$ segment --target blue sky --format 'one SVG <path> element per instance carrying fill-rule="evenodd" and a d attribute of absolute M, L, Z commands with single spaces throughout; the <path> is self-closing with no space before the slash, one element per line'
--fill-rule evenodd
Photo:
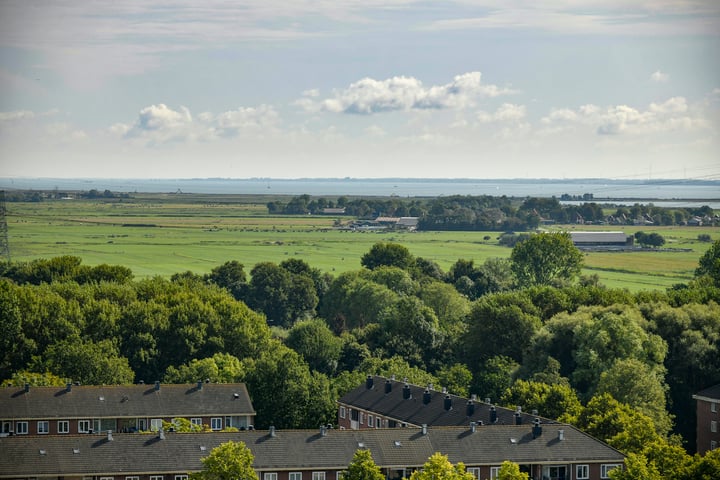
<path fill-rule="evenodd" d="M 375 177 L 564 178 L 583 177 L 720 179 L 720 3 L 715 0 L 468 0 L 435 2 L 406 0 L 203 1 L 0 1 L 0 176 L 160 178 L 221 177 Z"/>

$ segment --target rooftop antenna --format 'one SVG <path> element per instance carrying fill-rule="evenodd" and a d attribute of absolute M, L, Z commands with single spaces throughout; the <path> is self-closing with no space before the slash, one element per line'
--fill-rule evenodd
<path fill-rule="evenodd" d="M 8 262 L 11 260 L 10 255 L 8 236 L 8 230 L 6 218 L 5 191 L 0 189 L 0 257 Z"/>

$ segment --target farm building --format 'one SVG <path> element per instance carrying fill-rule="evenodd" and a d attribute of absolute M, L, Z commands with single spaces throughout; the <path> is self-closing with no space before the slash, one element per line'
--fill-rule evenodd
<path fill-rule="evenodd" d="M 587 231 L 582 231 L 578 232 L 569 232 L 574 245 L 580 249 L 586 248 L 591 249 L 622 249 L 632 247 L 633 243 L 634 237 L 621 231 L 599 231 L 595 232 Z"/>

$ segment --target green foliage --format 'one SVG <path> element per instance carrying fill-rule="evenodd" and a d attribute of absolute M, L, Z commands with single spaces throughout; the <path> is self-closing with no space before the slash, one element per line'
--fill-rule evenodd
<path fill-rule="evenodd" d="M 177 418 L 173 418 L 170 422 L 162 420 L 162 427 L 164 431 L 173 431 L 177 433 L 197 433 L 202 432 L 207 430 L 201 425 L 191 423 L 189 419 L 181 417 Z"/>
<path fill-rule="evenodd" d="M 479 367 L 474 372 L 474 380 L 471 392 L 477 392 L 481 398 L 499 399 L 503 393 L 513 384 L 515 375 L 520 365 L 511 358 L 503 356 L 496 356 L 488 359 L 481 363 Z"/>
<path fill-rule="evenodd" d="M 252 466 L 255 458 L 249 448 L 242 442 L 229 441 L 220 445 L 212 450 L 207 457 L 202 458 L 203 469 L 199 472 L 192 474 L 193 480 L 257 480 L 257 475 Z"/>
<path fill-rule="evenodd" d="M 38 373 L 24 370 L 13 373 L 12 377 L 3 381 L 0 385 L 1 387 L 14 386 L 20 387 L 26 384 L 33 386 L 65 386 L 69 381 L 69 379 L 58 376 L 50 372 Z"/>
<path fill-rule="evenodd" d="M 528 473 L 521 472 L 518 464 L 507 460 L 502 463 L 498 472 L 497 480 L 528 480 L 529 476 Z"/>
<path fill-rule="evenodd" d="M 576 417 L 582 411 L 582 406 L 574 390 L 567 385 L 559 384 L 551 385 L 533 381 L 517 380 L 510 388 L 506 389 L 500 400 L 502 404 L 512 408 L 520 404 L 525 411 L 536 410 L 542 417 L 553 419 Z"/>
<path fill-rule="evenodd" d="M 406 247 L 397 243 L 385 242 L 380 242 L 373 245 L 368 253 L 362 256 L 361 260 L 361 264 L 368 269 L 373 270 L 381 266 L 393 266 L 405 270 L 414 265 L 414 259 Z"/>
<path fill-rule="evenodd" d="M 352 460 L 348 466 L 347 471 L 342 475 L 342 480 L 384 480 L 385 476 L 380 469 L 375 463 L 372 457 L 370 450 L 359 449 L 355 453 Z"/>
<path fill-rule="evenodd" d="M 244 269 L 244 265 L 234 260 L 232 260 L 212 269 L 210 273 L 205 275 L 204 279 L 209 282 L 217 285 L 228 290 L 236 299 L 242 299 L 245 293 L 247 279 Z"/>
<path fill-rule="evenodd" d="M 668 477 L 663 477 L 654 465 L 647 462 L 647 460 L 643 455 L 631 453 L 626 456 L 624 468 L 614 468 L 609 474 L 610 480 L 662 480 Z"/>
<path fill-rule="evenodd" d="M 539 285 L 547 285 L 556 280 L 571 280 L 580 273 L 583 261 L 582 253 L 574 246 L 569 233 L 539 233 L 515 245 L 511 254 L 512 269 L 516 276 L 519 283 L 524 286 Z"/>
<path fill-rule="evenodd" d="M 637 231 L 634 235 L 636 241 L 642 245 L 646 246 L 655 247 L 659 247 L 665 244 L 665 240 L 663 236 L 655 232 L 649 234 L 642 231 Z"/>
<path fill-rule="evenodd" d="M 468 368 L 463 364 L 456 363 L 450 366 L 443 366 L 436 372 L 436 376 L 442 386 L 446 387 L 449 392 L 462 397 L 470 397 L 469 388 L 472 381 L 472 374 Z"/>
<path fill-rule="evenodd" d="M 703 456 L 696 455 L 692 464 L 689 468 L 686 478 L 689 480 L 714 480 L 720 478 L 720 449 L 714 449 L 716 450 L 709 451 Z"/>
<path fill-rule="evenodd" d="M 298 352 L 313 370 L 327 374 L 333 373 L 337 367 L 343 343 L 341 339 L 335 336 L 324 321 L 320 319 L 312 319 L 298 322 L 291 328 L 285 342 L 287 346 Z"/>
<path fill-rule="evenodd" d="M 211 357 L 202 359 L 192 359 L 188 364 L 180 365 L 179 367 L 169 366 L 163 378 L 165 383 L 194 383 L 198 381 L 204 381 L 208 380 L 214 383 L 232 383 L 240 381 L 244 376 L 244 367 L 239 359 L 231 355 L 223 353 L 217 353 Z"/>
<path fill-rule="evenodd" d="M 446 455 L 436 452 L 430 457 L 421 470 L 414 471 L 410 476 L 410 480 L 474 480 L 473 474 L 466 472 L 464 464 L 461 462 L 453 466 Z"/>
<path fill-rule="evenodd" d="M 699 261 L 699 265 L 695 271 L 695 277 L 704 276 L 708 276 L 716 286 L 720 287 L 720 240 L 716 240 L 701 257 Z"/>
<path fill-rule="evenodd" d="M 128 384 L 133 383 L 134 373 L 130 367 L 126 358 L 121 356 L 111 340 L 103 340 L 98 342 L 90 341 L 84 341 L 78 338 L 64 340 L 50 346 L 45 355 L 44 367 L 56 375 L 86 384 L 99 385 Z"/>

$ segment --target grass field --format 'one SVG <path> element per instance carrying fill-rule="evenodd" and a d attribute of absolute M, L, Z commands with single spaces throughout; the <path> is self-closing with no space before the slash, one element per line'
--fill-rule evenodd
<path fill-rule="evenodd" d="M 413 255 L 435 260 L 445 271 L 459 258 L 472 259 L 478 264 L 491 257 L 509 257 L 510 249 L 497 244 L 498 232 L 407 232 L 361 233 L 334 230 L 332 226 L 337 217 L 313 216 L 269 216 L 265 205 L 268 200 L 261 197 L 222 196 L 181 196 L 147 194 L 142 197 L 112 202 L 72 200 L 31 203 L 7 203 L 7 221 L 11 258 L 16 261 L 67 255 L 80 256 L 87 265 L 106 263 L 130 267 L 137 278 L 159 275 L 166 276 L 189 270 L 202 274 L 229 260 L 239 260 L 249 270 L 258 262 L 269 261 L 278 263 L 287 258 L 299 258 L 320 269 L 334 274 L 360 268 L 360 258 L 377 241 L 389 241 L 406 245 Z M 586 253 L 584 274 L 598 274 L 604 285 L 634 290 L 663 288 L 691 279 L 699 258 L 710 245 L 696 240 L 699 233 L 710 234 L 713 239 L 720 238 L 720 228 L 674 227 L 627 227 L 621 229 L 630 235 L 638 230 L 660 233 L 666 238 L 666 247 L 691 250 L 678 252 Z M 570 226 L 576 230 L 617 230 L 621 228 Z"/>

